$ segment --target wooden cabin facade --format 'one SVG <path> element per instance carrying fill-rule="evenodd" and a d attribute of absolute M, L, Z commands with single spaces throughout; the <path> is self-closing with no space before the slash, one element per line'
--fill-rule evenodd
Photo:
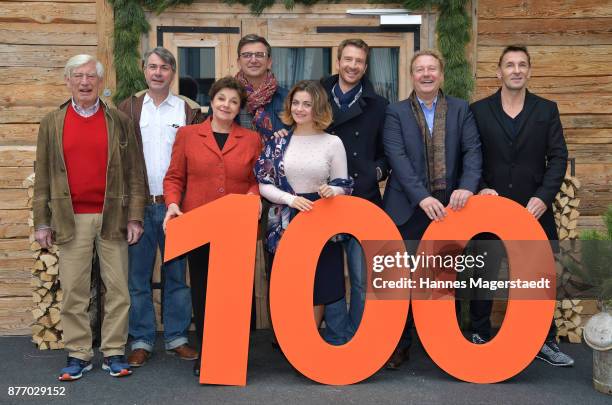
<path fill-rule="evenodd" d="M 0 0 L 0 166 L 0 335 L 30 334 L 32 299 L 31 272 L 34 261 L 30 247 L 31 222 L 28 189 L 24 181 L 33 171 L 38 125 L 41 118 L 68 98 L 69 93 L 63 81 L 63 66 L 70 56 L 80 53 L 96 54 L 106 67 L 104 87 L 112 93 L 115 88 L 115 72 L 113 68 L 113 11 L 104 0 L 86 0 L 20 1 Z M 472 64 L 476 85 L 472 100 L 484 97 L 497 89 L 496 66 L 500 52 L 505 45 L 516 43 L 528 45 L 532 56 L 533 71 L 530 90 L 558 103 L 571 158 L 575 158 L 575 175 L 582 181 L 579 228 L 601 227 L 600 216 L 612 199 L 612 3 L 593 0 L 552 0 L 545 2 L 533 0 L 473 0 L 470 6 L 473 24 L 472 41 L 466 50 Z M 399 5 L 374 5 L 362 0 L 346 0 L 287 10 L 278 4 L 255 16 L 246 7 L 209 0 L 196 0 L 192 5 L 173 8 L 160 14 L 146 13 L 152 30 L 142 38 L 141 52 L 161 44 L 179 56 L 179 72 L 198 71 L 201 75 L 198 81 L 202 87 L 216 78 L 236 72 L 236 46 L 242 34 L 255 33 L 267 37 L 274 49 L 274 69 L 286 69 L 286 81 L 296 77 L 295 67 L 287 66 L 291 58 L 277 55 L 300 55 L 315 61 L 306 75 L 334 74 L 336 47 L 344 37 L 361 37 L 378 51 L 377 58 L 370 62 L 369 70 L 377 69 L 383 87 L 390 98 L 403 99 L 411 92 L 407 63 L 415 50 L 435 47 L 436 12 L 430 10 L 412 11 L 422 17 L 419 25 L 389 30 L 380 28 L 380 16 L 367 14 L 368 9 L 399 9 Z M 350 15 L 347 10 L 362 10 Z"/>

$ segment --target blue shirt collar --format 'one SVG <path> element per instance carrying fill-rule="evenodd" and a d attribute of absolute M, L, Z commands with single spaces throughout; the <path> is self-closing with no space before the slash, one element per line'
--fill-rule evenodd
<path fill-rule="evenodd" d="M 429 110 L 435 109 L 437 102 L 438 97 L 437 94 L 433 101 L 432 106 L 431 108 L 428 108 L 424 101 L 417 96 L 417 99 L 421 107 L 421 108 Z"/>

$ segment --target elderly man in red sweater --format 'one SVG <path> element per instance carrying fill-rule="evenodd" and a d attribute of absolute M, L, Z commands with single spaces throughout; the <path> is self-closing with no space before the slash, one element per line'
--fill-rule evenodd
<path fill-rule="evenodd" d="M 90 55 L 77 55 L 68 60 L 64 73 L 66 83 L 72 94 L 72 98 L 42 119 L 38 135 L 33 206 L 35 238 L 44 250 L 56 242 L 60 248 L 59 274 L 63 295 L 61 318 L 65 347 L 68 352 L 67 366 L 60 371 L 59 381 L 70 381 L 80 378 L 83 373 L 92 369 L 92 336 L 88 312 L 92 253 L 95 245 L 100 261 L 101 276 L 106 288 L 101 346 L 104 357 L 102 368 L 115 377 L 131 375 L 131 371 L 123 356 L 127 338 L 130 301 L 128 289 L 128 244 L 136 243 L 141 235 L 145 199 L 143 165 L 132 126 L 127 116 L 103 103 L 98 97 L 103 75 L 103 65 Z"/>

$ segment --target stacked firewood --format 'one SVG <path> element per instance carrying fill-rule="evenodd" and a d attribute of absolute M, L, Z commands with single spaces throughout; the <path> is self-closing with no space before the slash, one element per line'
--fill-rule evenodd
<path fill-rule="evenodd" d="M 555 323 L 558 329 L 557 334 L 558 337 L 567 337 L 570 343 L 580 343 L 582 338 L 583 331 L 581 314 L 584 308 L 581 304 L 580 306 L 581 300 L 575 300 L 565 299 L 561 301 L 557 301 L 557 307 L 555 311 Z"/>
<path fill-rule="evenodd" d="M 33 342 L 42 350 L 63 348 L 61 323 L 60 322 L 60 307 L 63 293 L 59 286 L 58 249 L 55 244 L 49 249 L 41 249 L 40 245 L 35 241 L 34 236 L 32 212 L 30 214 L 29 224 L 31 228 L 30 239 L 31 249 L 36 260 L 32 270 L 31 285 L 33 289 L 32 293 L 34 305 L 32 311 L 34 321 L 31 327 Z M 34 175 L 30 175 L 23 183 L 28 187 L 28 206 L 31 207 L 31 201 L 33 194 Z"/>
<path fill-rule="evenodd" d="M 559 240 L 575 239 L 578 237 L 577 226 L 579 214 L 578 207 L 581 199 L 577 197 L 580 186 L 579 180 L 573 176 L 566 176 L 562 184 L 560 191 L 557 195 L 554 202 L 555 214 L 554 214 L 559 236 Z"/>
<path fill-rule="evenodd" d="M 577 196 L 577 192 L 580 187 L 580 182 L 576 177 L 570 176 L 566 176 L 555 199 L 554 206 L 554 216 L 558 232 L 559 240 L 577 239 L 578 234 L 576 229 L 579 215 L 578 207 L 580 200 Z M 583 308 L 580 304 L 580 300 L 573 300 L 565 299 L 561 301 L 557 301 L 556 306 L 554 321 L 557 327 L 557 338 L 566 337 L 571 343 L 580 343 L 582 338 L 582 331 L 580 314 Z M 562 265 L 561 267 L 558 262 L 557 269 L 562 279 L 565 272 Z"/>
<path fill-rule="evenodd" d="M 564 299 L 557 302 L 554 318 L 557 329 L 557 339 L 563 338 L 572 343 L 582 343 L 583 326 L 592 315 L 598 312 L 596 300 Z M 578 191 L 581 187 L 580 182 L 576 177 L 566 176 L 559 192 L 556 197 L 554 205 L 556 222 L 559 236 L 559 240 L 573 240 L 578 238 L 577 224 L 579 215 L 578 207 L 580 203 L 578 196 Z M 573 245 L 561 244 L 560 247 L 562 260 L 567 262 L 561 263 L 557 262 L 558 282 L 558 291 L 562 296 L 571 298 L 587 286 L 582 284 L 581 280 L 568 268 L 572 263 L 579 265 L 581 260 Z"/>
<path fill-rule="evenodd" d="M 557 306 L 555 311 L 554 322 L 558 329 L 557 336 L 558 338 L 562 337 L 567 339 L 570 343 L 581 343 L 583 334 L 584 325 L 589 318 L 594 314 L 598 312 L 596 300 L 565 299 L 557 302 Z"/>

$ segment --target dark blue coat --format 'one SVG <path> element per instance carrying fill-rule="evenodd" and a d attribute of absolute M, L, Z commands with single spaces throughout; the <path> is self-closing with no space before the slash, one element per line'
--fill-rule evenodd
<path fill-rule="evenodd" d="M 326 131 L 339 137 L 343 142 L 347 155 L 348 174 L 354 179 L 354 189 L 352 195 L 366 199 L 380 206 L 382 202 L 378 184 L 376 167 L 379 167 L 382 173 L 381 181 L 387 177 L 388 167 L 382 143 L 382 136 L 384 125 L 385 109 L 388 103 L 385 98 L 376 94 L 372 85 L 366 77 L 362 79 L 362 93 L 359 99 L 345 112 L 341 111 L 333 100 L 332 89 L 338 81 L 338 74 L 321 81 L 328 94 L 333 113 L 333 122 Z"/>
<path fill-rule="evenodd" d="M 407 99 L 387 106 L 383 140 L 385 153 L 388 159 L 391 171 L 385 190 L 383 201 L 383 207 L 397 225 L 404 225 L 412 215 L 419 202 L 430 195 L 426 168 L 427 162 L 422 134 L 411 108 L 409 99 Z M 467 102 L 457 98 L 446 96 L 447 104 L 445 147 L 446 155 L 446 194 L 449 198 L 454 189 L 464 189 L 477 193 L 480 179 L 482 163 L 481 144 L 476 124 Z"/>

